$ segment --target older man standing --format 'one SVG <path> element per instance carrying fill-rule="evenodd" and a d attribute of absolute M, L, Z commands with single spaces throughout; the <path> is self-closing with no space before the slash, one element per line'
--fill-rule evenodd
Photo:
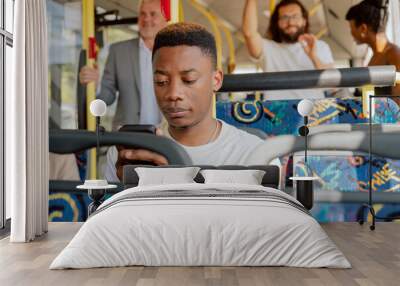
<path fill-rule="evenodd" d="M 117 91 L 119 94 L 117 108 L 113 123 L 113 129 L 116 129 L 122 125 L 127 124 L 151 124 L 156 125 L 160 123 L 161 117 L 154 94 L 152 64 L 152 51 L 155 37 L 158 31 L 166 26 L 167 22 L 162 14 L 160 0 L 142 0 L 139 4 L 138 27 L 139 25 L 139 38 L 113 44 L 110 48 L 101 83 L 101 87 L 97 97 L 103 100 L 109 105 L 113 103 L 116 99 Z M 97 68 L 93 68 L 86 66 L 80 72 L 80 80 L 82 84 L 86 84 L 90 82 L 97 82 L 99 78 L 99 72 Z"/>

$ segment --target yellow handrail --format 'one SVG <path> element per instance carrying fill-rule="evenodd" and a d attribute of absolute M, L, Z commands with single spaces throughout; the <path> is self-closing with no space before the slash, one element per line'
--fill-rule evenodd
<path fill-rule="evenodd" d="M 322 2 L 319 2 L 315 4 L 308 10 L 309 17 L 310 17 L 314 16 L 317 12 L 322 6 Z M 319 39 L 328 33 L 328 29 L 325 25 L 316 35 L 317 39 Z"/>
<path fill-rule="evenodd" d="M 310 18 L 311 17 L 317 12 L 320 7 L 322 7 L 322 2 L 319 2 L 315 4 L 308 10 L 308 14 Z"/>
<path fill-rule="evenodd" d="M 88 66 L 93 67 L 95 63 L 95 59 L 91 58 L 89 54 L 90 45 L 89 41 L 90 38 L 95 39 L 95 29 L 94 4 L 94 0 L 82 0 L 82 43 L 83 47 L 86 51 L 86 62 Z M 86 90 L 87 102 L 87 108 L 86 112 L 87 116 L 87 129 L 91 131 L 95 131 L 95 118 L 91 115 L 90 110 L 90 104 L 96 97 L 96 86 L 94 82 L 87 84 Z M 97 176 L 97 169 L 96 150 L 91 148 L 89 159 L 89 177 L 94 180 Z"/>
<path fill-rule="evenodd" d="M 211 25 L 215 39 L 216 43 L 217 53 L 217 67 L 222 70 L 222 38 L 218 26 L 217 22 L 215 18 L 208 10 L 208 9 L 201 4 L 196 0 L 189 0 L 190 4 L 197 10 L 207 18 Z"/>
<path fill-rule="evenodd" d="M 219 24 L 223 31 L 227 40 L 228 49 L 229 49 L 228 65 L 227 67 L 228 73 L 232 73 L 234 71 L 236 64 L 235 47 L 232 35 L 230 30 L 225 24 L 220 21 L 219 20 Z"/>
<path fill-rule="evenodd" d="M 225 22 L 218 17 L 220 16 L 217 15 L 209 9 L 203 6 L 209 14 L 213 17 L 217 24 L 217 27 L 220 27 L 224 33 L 224 34 L 226 38 L 229 51 L 228 66 L 228 73 L 230 73 L 234 70 L 236 62 L 235 49 L 234 41 L 233 39 L 231 30 Z M 222 54 L 222 37 L 221 39 L 221 56 Z M 221 67 L 222 65 L 222 57 L 221 59 Z"/>
<path fill-rule="evenodd" d="M 217 68 L 222 70 L 222 39 L 218 25 L 216 20 L 214 16 L 209 12 L 207 8 L 202 5 L 195 0 L 189 0 L 190 4 L 197 10 L 207 18 L 211 25 L 215 39 L 216 43 L 217 55 Z M 216 117 L 216 101 L 215 96 L 214 94 L 213 105 L 213 116 Z"/>
<path fill-rule="evenodd" d="M 242 43 L 245 43 L 246 42 L 242 33 L 240 30 L 237 30 L 234 34 L 236 39 Z"/>
<path fill-rule="evenodd" d="M 320 38 L 328 33 L 328 29 L 329 28 L 325 27 L 323 28 L 315 35 L 317 39 L 321 39 Z"/>

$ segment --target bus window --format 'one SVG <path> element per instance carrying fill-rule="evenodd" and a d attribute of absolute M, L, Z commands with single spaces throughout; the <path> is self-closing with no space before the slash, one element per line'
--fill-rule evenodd
<path fill-rule="evenodd" d="M 47 5 L 48 29 L 49 57 L 49 122 L 50 128 L 70 129 L 74 129 L 78 128 L 77 103 L 78 74 L 79 54 L 82 48 L 82 5 L 81 1 L 75 1 L 63 3 L 55 0 L 48 0 Z M 113 43 L 137 37 L 137 28 L 133 25 L 120 25 L 116 26 L 96 27 L 96 39 L 98 47 L 98 56 L 97 60 L 101 78 L 103 69 L 108 53 L 109 46 Z M 102 124 L 110 131 L 112 118 L 115 107 L 110 105 L 108 114 L 103 120 Z M 101 7 L 96 7 L 96 15 L 106 12 L 106 10 Z M 114 15 L 109 15 L 109 21 L 112 16 Z"/>

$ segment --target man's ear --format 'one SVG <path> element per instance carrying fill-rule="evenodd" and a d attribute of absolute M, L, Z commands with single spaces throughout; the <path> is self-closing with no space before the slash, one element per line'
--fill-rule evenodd
<path fill-rule="evenodd" d="M 218 69 L 213 73 L 213 91 L 216 92 L 221 88 L 223 81 L 223 71 Z"/>

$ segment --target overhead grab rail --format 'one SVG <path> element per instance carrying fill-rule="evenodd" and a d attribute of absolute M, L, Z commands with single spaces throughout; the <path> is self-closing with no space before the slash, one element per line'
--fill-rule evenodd
<path fill-rule="evenodd" d="M 319 70 L 294 71 L 288 72 L 270 72 L 258 73 L 225 75 L 222 87 L 219 92 L 241 92 L 246 91 L 269 90 L 307 89 L 318 88 L 358 87 L 367 85 L 380 86 L 392 86 L 396 84 L 400 84 L 400 74 L 396 72 L 395 66 L 373 66 L 369 67 L 333 69 Z"/>

